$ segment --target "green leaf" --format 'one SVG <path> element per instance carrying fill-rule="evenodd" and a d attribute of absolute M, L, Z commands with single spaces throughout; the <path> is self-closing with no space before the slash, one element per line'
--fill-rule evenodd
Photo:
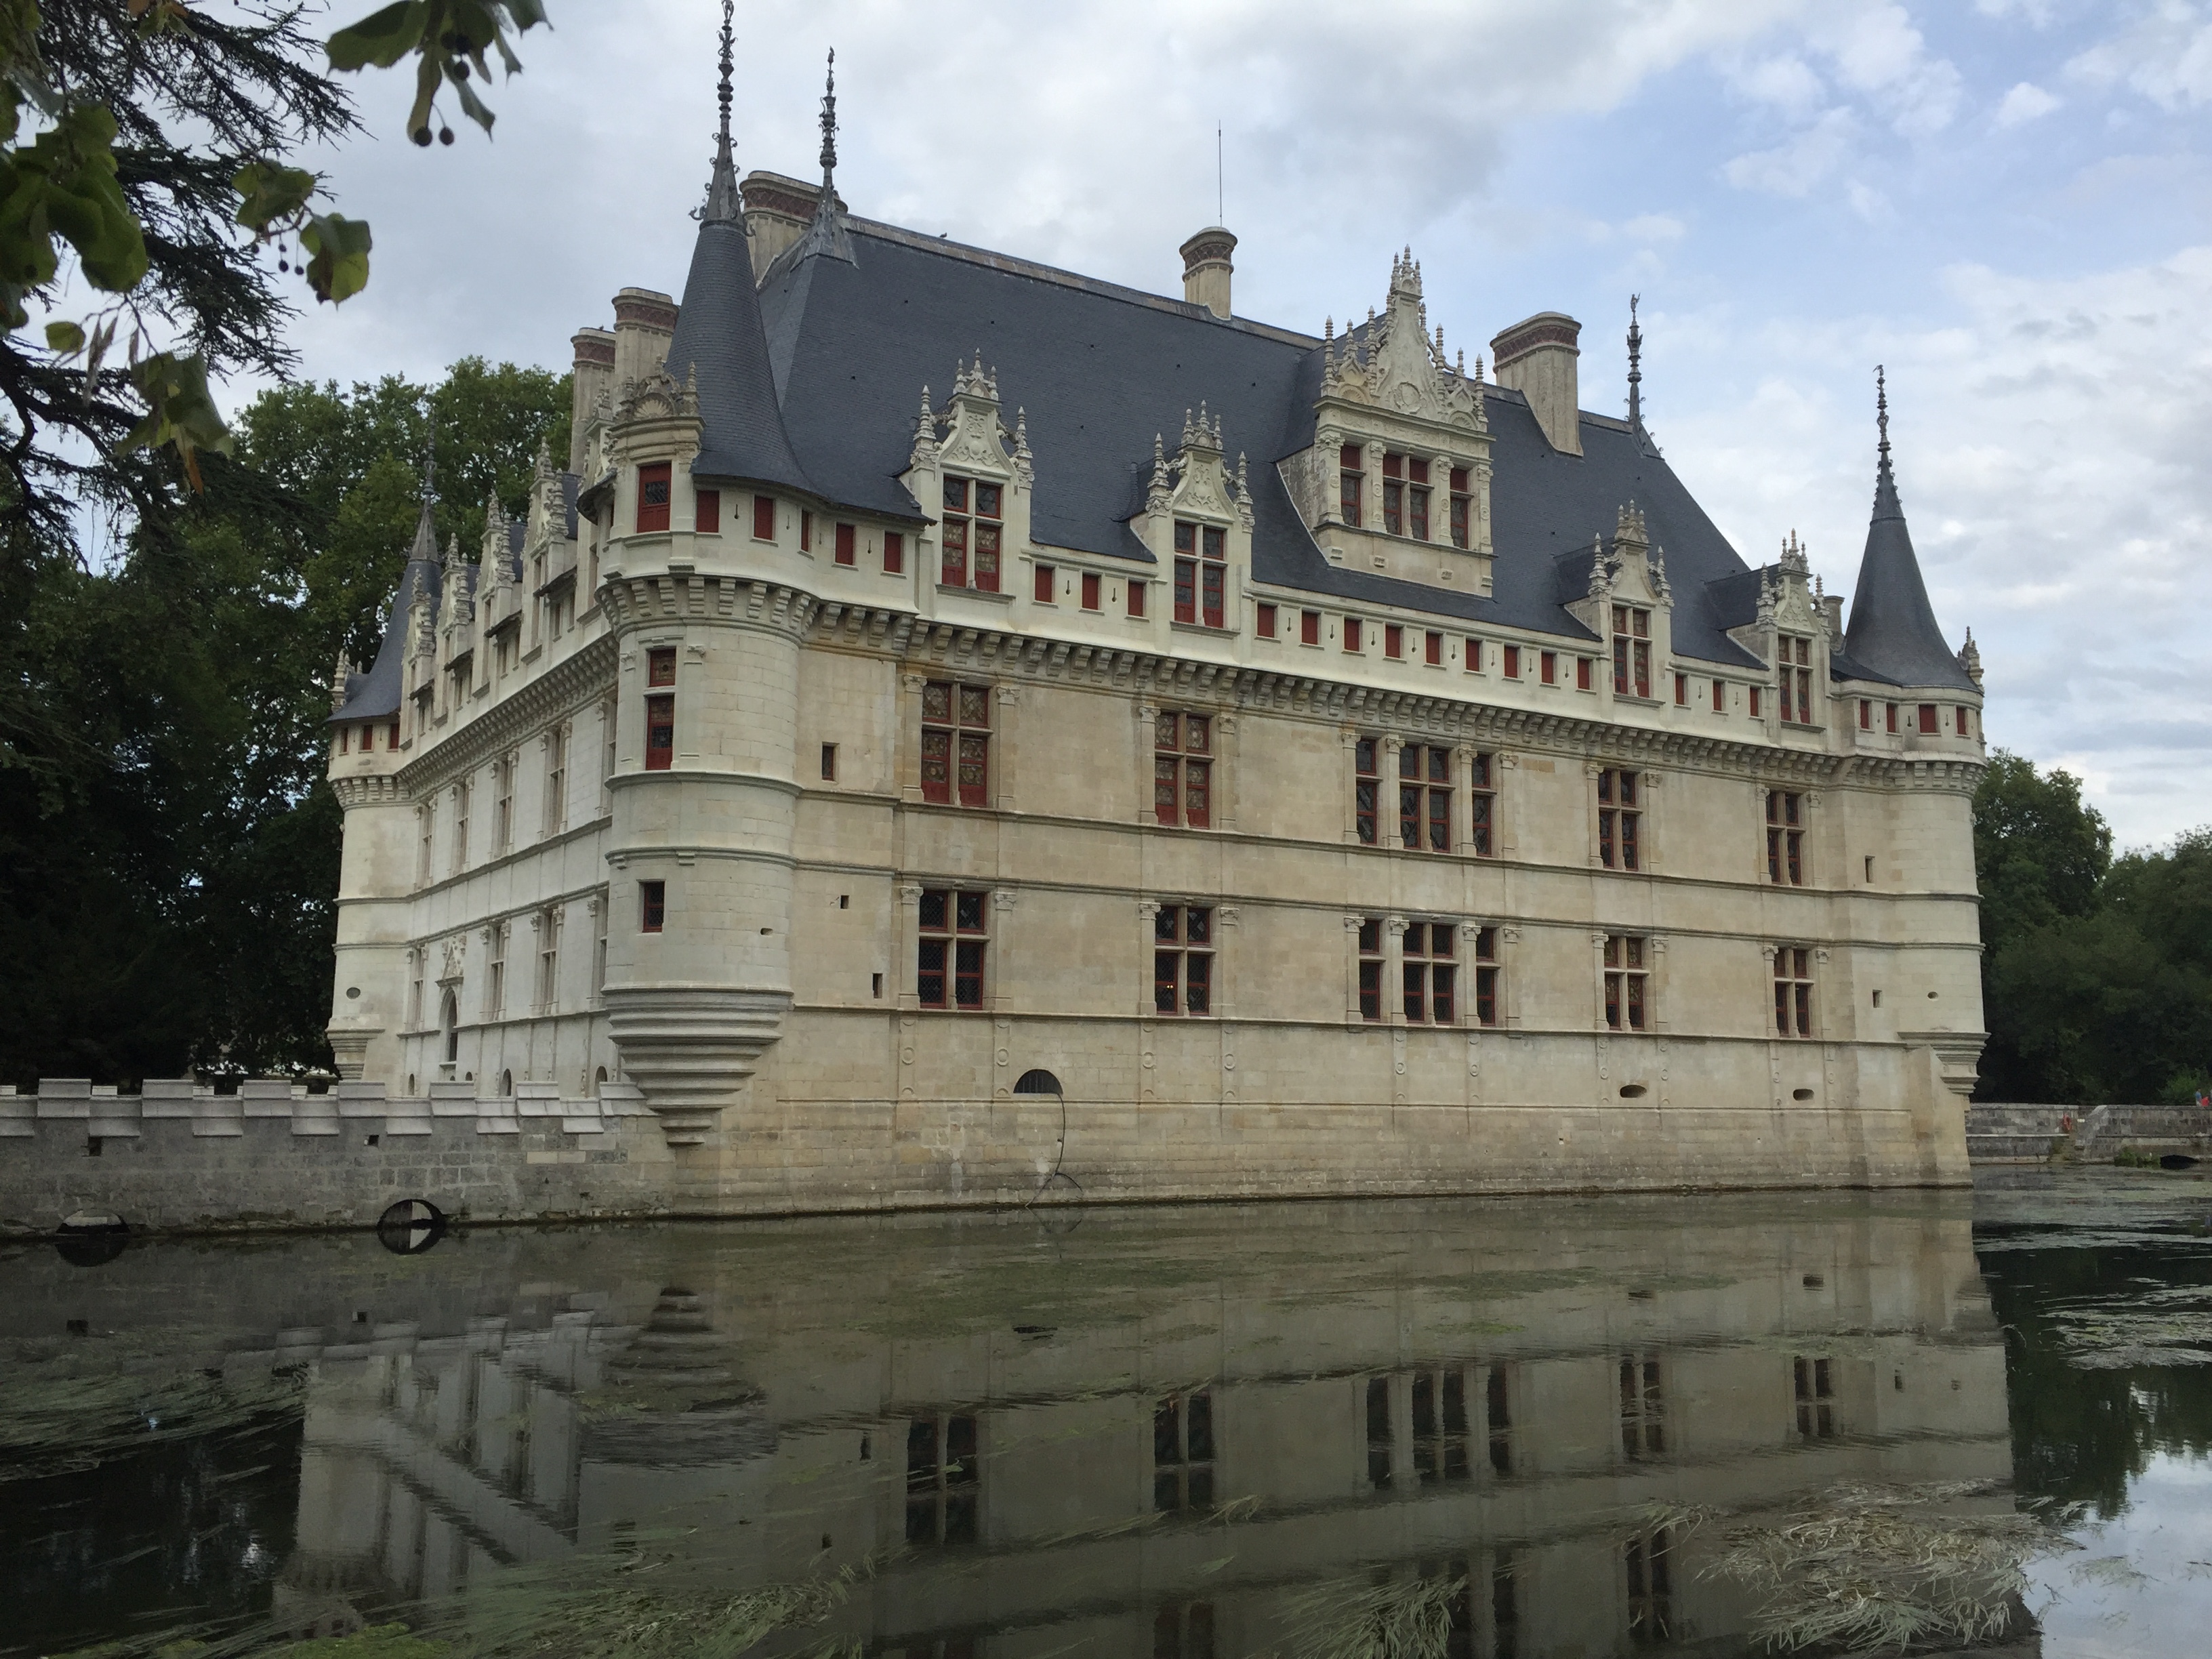
<path fill-rule="evenodd" d="M 64 357 L 72 356 L 82 349 L 86 343 L 86 337 L 82 327 L 75 322 L 64 320 L 47 323 L 45 331 L 49 349 Z"/>
<path fill-rule="evenodd" d="M 310 216 L 300 232 L 301 245 L 311 254 L 306 275 L 318 299 L 338 303 L 361 290 L 368 283 L 372 239 L 369 224 L 333 213 Z"/>
<path fill-rule="evenodd" d="M 491 131 L 495 118 L 493 112 L 477 97 L 470 82 L 454 76 L 453 84 L 465 115 L 477 123 L 489 135 Z"/>
<path fill-rule="evenodd" d="M 432 8 L 424 0 L 400 0 L 331 35 L 325 48 L 334 70 L 350 71 L 370 66 L 389 69 L 408 53 L 422 46 Z"/>
<path fill-rule="evenodd" d="M 148 413 L 125 436 L 119 446 L 122 453 L 167 444 L 175 447 L 192 489 L 198 493 L 203 487 L 196 455 L 201 449 L 229 454 L 234 442 L 208 391 L 205 361 L 196 356 L 182 356 L 163 351 L 138 361 L 131 372 L 132 382 L 148 406 Z"/>
<path fill-rule="evenodd" d="M 254 161 L 240 169 L 233 181 L 241 198 L 235 221 L 265 235 L 272 224 L 291 222 L 301 213 L 319 182 L 316 174 L 305 170 Z"/>

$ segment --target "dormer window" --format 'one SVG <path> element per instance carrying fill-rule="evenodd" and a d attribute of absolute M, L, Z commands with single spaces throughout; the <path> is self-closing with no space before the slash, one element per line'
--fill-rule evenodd
<path fill-rule="evenodd" d="M 1364 475 L 1363 446 L 1348 444 L 1340 448 L 1340 515 L 1346 526 L 1359 527 L 1363 521 Z"/>
<path fill-rule="evenodd" d="M 1000 562 L 1002 532 L 1002 487 L 996 483 L 949 476 L 944 481 L 945 515 L 942 525 L 941 585 L 952 587 L 972 587 L 980 592 L 1000 592 Z"/>
<path fill-rule="evenodd" d="M 1470 544 L 1471 503 L 1469 470 L 1463 467 L 1452 467 L 1449 475 L 1449 533 L 1452 545 L 1466 550 Z"/>
<path fill-rule="evenodd" d="M 1811 641 L 1806 637 L 1778 635 L 1778 653 L 1781 720 L 1809 725 L 1814 722 L 1810 695 Z"/>
<path fill-rule="evenodd" d="M 1613 690 L 1616 696 L 1650 696 L 1650 612 L 1647 609 L 1620 605 L 1612 606 L 1613 674 Z"/>
<path fill-rule="evenodd" d="M 641 465 L 639 470 L 639 490 L 635 526 L 638 532 L 666 532 L 670 526 L 670 501 L 672 467 L 668 462 Z"/>
<path fill-rule="evenodd" d="M 1175 621 L 1186 623 L 1203 623 L 1206 627 L 1224 627 L 1225 576 L 1225 533 L 1222 529 L 1178 520 L 1175 525 Z"/>

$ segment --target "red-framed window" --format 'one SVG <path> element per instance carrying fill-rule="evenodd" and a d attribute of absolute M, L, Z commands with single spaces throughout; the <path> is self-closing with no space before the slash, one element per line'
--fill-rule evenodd
<path fill-rule="evenodd" d="M 1650 611 L 1647 609 L 1615 604 L 1612 608 L 1613 680 L 1615 696 L 1650 696 Z"/>
<path fill-rule="evenodd" d="M 1448 1024 L 1456 1022 L 1456 925 L 1449 921 L 1408 921 L 1401 942 L 1401 1008 L 1408 1023 Z"/>
<path fill-rule="evenodd" d="M 1378 845 L 1380 775 L 1379 768 L 1380 740 L 1373 738 L 1359 738 L 1355 744 L 1354 812 L 1357 837 L 1363 845 Z"/>
<path fill-rule="evenodd" d="M 1886 706 L 1886 731 L 1887 734 L 1896 734 L 1899 730 L 1899 705 L 1888 702 Z"/>
<path fill-rule="evenodd" d="M 1803 946 L 1780 946 L 1775 951 L 1773 1000 L 1777 1036 L 1786 1038 L 1812 1037 L 1813 953 Z"/>
<path fill-rule="evenodd" d="M 1650 1009 L 1647 959 L 1649 940 L 1643 935 L 1608 935 L 1602 951 L 1605 1021 L 1609 1029 L 1640 1030 L 1647 1029 Z"/>
<path fill-rule="evenodd" d="M 1717 678 L 1711 684 L 1712 710 L 1716 712 L 1724 712 L 1725 703 L 1725 682 Z"/>
<path fill-rule="evenodd" d="M 1155 915 L 1155 1012 L 1166 1015 L 1203 1016 L 1211 1013 L 1213 913 L 1210 907 L 1162 905 Z"/>
<path fill-rule="evenodd" d="M 1586 657 L 1578 657 L 1576 660 L 1576 682 L 1577 690 L 1587 691 L 1592 689 L 1594 660 Z"/>
<path fill-rule="evenodd" d="M 1471 518 L 1471 499 L 1468 469 L 1456 466 L 1449 470 L 1449 536 L 1452 545 L 1463 549 L 1470 547 Z"/>
<path fill-rule="evenodd" d="M 1362 1018 L 1377 1023 L 1383 1018 L 1382 1003 L 1383 945 L 1383 926 L 1381 918 L 1368 917 L 1359 921 L 1357 937 L 1358 1002 Z"/>
<path fill-rule="evenodd" d="M 1052 566 L 1040 563 L 1034 568 L 1033 584 L 1033 599 L 1036 603 L 1045 604 L 1054 603 L 1055 595 L 1056 568 Z"/>
<path fill-rule="evenodd" d="M 1425 660 L 1427 665 L 1442 666 L 1443 659 L 1443 635 L 1440 631 L 1428 630 L 1425 634 Z"/>
<path fill-rule="evenodd" d="M 1503 676 L 1509 679 L 1518 679 L 1521 674 L 1521 647 L 1515 645 L 1509 645 L 1503 647 Z"/>
<path fill-rule="evenodd" d="M 386 744 L 387 749 L 395 750 L 399 748 L 401 740 L 401 726 L 398 721 L 395 720 L 387 725 Z"/>
<path fill-rule="evenodd" d="M 799 547 L 802 551 L 812 551 L 814 515 L 811 510 L 802 509 L 799 515 Z"/>
<path fill-rule="evenodd" d="M 1261 602 L 1255 605 L 1255 631 L 1258 637 L 1270 639 L 1277 638 L 1278 623 L 1277 607 L 1273 603 Z"/>
<path fill-rule="evenodd" d="M 1318 646 L 1321 642 L 1321 613 L 1312 611 L 1301 611 L 1301 641 L 1307 646 Z"/>
<path fill-rule="evenodd" d="M 1543 651 L 1539 653 L 1540 683 L 1548 685 L 1556 683 L 1557 672 L 1557 653 L 1551 651 Z"/>
<path fill-rule="evenodd" d="M 1362 524 L 1364 503 L 1364 456 L 1362 445 L 1347 444 L 1341 447 L 1340 455 L 1340 516 L 1346 526 L 1358 528 Z"/>
<path fill-rule="evenodd" d="M 988 807 L 991 702 L 990 687 L 933 680 L 923 686 L 921 785 L 924 801 L 973 807 Z"/>
<path fill-rule="evenodd" d="M 1452 755 L 1447 747 L 1407 743 L 1399 751 L 1399 810 L 1401 845 L 1407 849 L 1444 853 L 1451 852 Z"/>
<path fill-rule="evenodd" d="M 1605 867 L 1629 871 L 1640 869 L 1641 775 L 1634 770 L 1609 768 L 1600 770 L 1597 779 L 1598 826 L 1600 861 Z"/>
<path fill-rule="evenodd" d="M 1350 653 L 1361 653 L 1363 646 L 1363 628 L 1361 619 L 1347 617 L 1343 623 L 1343 650 Z"/>
<path fill-rule="evenodd" d="M 1872 730 L 1872 704 L 1871 700 L 1863 698 L 1858 701 L 1858 725 L 1861 730 Z"/>
<path fill-rule="evenodd" d="M 752 532 L 753 538 L 773 542 L 775 538 L 776 503 L 773 495 L 756 495 L 753 499 Z"/>
<path fill-rule="evenodd" d="M 902 532 L 890 532 L 884 534 L 883 540 L 883 569 L 885 574 L 902 574 L 903 565 L 904 536 Z"/>
<path fill-rule="evenodd" d="M 1783 722 L 1810 725 L 1815 723 L 1811 697 L 1811 639 L 1782 635 L 1778 639 L 1779 714 Z"/>
<path fill-rule="evenodd" d="M 1157 819 L 1162 825 L 1201 829 L 1210 827 L 1211 770 L 1212 762 L 1211 716 L 1171 711 L 1157 714 L 1155 731 L 1155 808 Z"/>
<path fill-rule="evenodd" d="M 1384 626 L 1384 653 L 1387 658 L 1394 659 L 1402 659 L 1405 631 L 1401 624 L 1389 623 Z"/>
<path fill-rule="evenodd" d="M 1676 705 L 1687 707 L 1689 678 L 1687 674 L 1678 672 L 1674 675 L 1674 700 Z"/>
<path fill-rule="evenodd" d="M 836 523 L 834 532 L 834 560 L 837 565 L 851 567 L 856 564 L 856 527 L 849 523 Z"/>
<path fill-rule="evenodd" d="M 1770 881 L 1776 884 L 1801 885 L 1804 883 L 1803 843 L 1805 816 L 1804 796 L 1796 791 L 1770 790 L 1765 793 L 1766 836 Z"/>
<path fill-rule="evenodd" d="M 1938 707 L 1933 704 L 1918 704 L 1918 732 L 1923 734 L 1936 734 L 1939 732 Z"/>
<path fill-rule="evenodd" d="M 1492 1028 L 1499 1024 L 1498 1002 L 1500 967 L 1498 954 L 1498 929 L 1494 927 L 1484 927 L 1477 930 L 1474 947 L 1474 1012 L 1476 1024 Z"/>
<path fill-rule="evenodd" d="M 1758 719 L 1761 717 L 1762 707 L 1762 688 L 1757 685 L 1747 687 L 1747 712 L 1750 718 Z"/>
<path fill-rule="evenodd" d="M 974 1012 L 984 1008 L 989 896 L 987 891 L 925 888 L 920 897 L 916 986 L 917 1000 L 921 1007 Z"/>
<path fill-rule="evenodd" d="M 719 533 L 720 495 L 719 489 L 695 489 L 695 530 L 701 533 Z"/>
<path fill-rule="evenodd" d="M 665 881 L 647 880 L 639 882 L 641 932 L 659 933 L 664 931 L 666 910 Z"/>
<path fill-rule="evenodd" d="M 1101 577 L 1096 573 L 1085 573 L 1081 575 L 1080 590 L 1082 610 L 1097 612 L 1101 608 Z"/>
<path fill-rule="evenodd" d="M 1430 462 L 1425 459 L 1411 458 L 1408 462 L 1407 511 L 1408 532 L 1413 538 L 1425 541 L 1430 539 L 1431 513 Z"/>
<path fill-rule="evenodd" d="M 1494 856 L 1497 806 L 1494 755 L 1480 750 L 1470 757 L 1470 775 L 1471 779 L 1469 849 L 1478 856 Z"/>
<path fill-rule="evenodd" d="M 669 530 L 672 465 L 665 462 L 642 465 L 639 468 L 636 529 L 639 532 L 662 532 Z"/>
<path fill-rule="evenodd" d="M 1225 531 L 1178 520 L 1174 526 L 1174 620 L 1217 628 L 1224 626 L 1225 581 Z"/>
<path fill-rule="evenodd" d="M 646 708 L 646 770 L 670 769 L 672 765 L 675 731 L 676 649 L 671 646 L 648 648 Z"/>
<path fill-rule="evenodd" d="M 1964 706 L 1960 706 L 1955 710 L 1955 726 L 1956 735 L 1962 738 L 1970 737 L 1969 710 Z"/>
<path fill-rule="evenodd" d="M 944 586 L 993 592 L 1000 592 L 1003 487 L 990 482 L 947 476 L 943 489 L 945 515 L 940 528 L 942 544 L 940 581 Z"/>
<path fill-rule="evenodd" d="M 1141 619 L 1147 616 L 1148 583 L 1142 580 L 1130 580 L 1127 585 L 1126 609 L 1130 618 Z"/>
<path fill-rule="evenodd" d="M 1469 635 L 1464 641 L 1464 660 L 1466 672 L 1474 673 L 1482 672 L 1484 658 L 1483 641 Z"/>
<path fill-rule="evenodd" d="M 1386 453 L 1382 458 L 1382 526 L 1386 534 L 1403 535 L 1405 510 L 1404 456 L 1395 453 Z"/>

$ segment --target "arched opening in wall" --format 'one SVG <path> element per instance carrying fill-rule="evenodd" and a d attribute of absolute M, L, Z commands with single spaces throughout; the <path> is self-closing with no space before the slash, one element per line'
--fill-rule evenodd
<path fill-rule="evenodd" d="M 593 1080 L 593 1091 L 595 1096 L 601 1093 L 609 1079 L 607 1069 L 604 1066 L 598 1067 Z"/>
<path fill-rule="evenodd" d="M 416 1074 L 410 1073 L 407 1075 L 406 1085 L 406 1091 L 409 1097 L 414 1097 L 417 1091 L 417 1082 Z"/>
<path fill-rule="evenodd" d="M 1620 1097 L 1625 1099 L 1637 1099 L 1644 1097 L 1649 1093 L 1647 1085 L 1641 1084 L 1628 1084 L 1621 1086 L 1619 1091 Z"/>
<path fill-rule="evenodd" d="M 443 994 L 441 1004 L 441 1026 L 443 1032 L 443 1060 L 449 1067 L 457 1062 L 459 1045 L 458 1001 L 454 991 L 449 988 Z"/>
<path fill-rule="evenodd" d="M 1794 1101 L 1802 1103 L 1812 1101 L 1814 1097 L 1814 1091 L 1810 1088 L 1802 1087 L 1793 1090 L 1791 1097 Z"/>
<path fill-rule="evenodd" d="M 2199 1160 L 2191 1155 L 2178 1153 L 2167 1153 L 2159 1158 L 2160 1168 L 2170 1170 L 2179 1170 L 2195 1167 Z"/>
<path fill-rule="evenodd" d="M 1018 1095 L 1037 1095 L 1062 1096 L 1064 1092 L 1059 1081 L 1053 1073 L 1040 1068 L 1029 1070 L 1021 1075 L 1013 1086 L 1012 1093 Z"/>
<path fill-rule="evenodd" d="M 514 1080 L 511 1070 L 503 1070 L 500 1077 L 500 1095 L 503 1097 L 511 1097 L 514 1093 Z"/>

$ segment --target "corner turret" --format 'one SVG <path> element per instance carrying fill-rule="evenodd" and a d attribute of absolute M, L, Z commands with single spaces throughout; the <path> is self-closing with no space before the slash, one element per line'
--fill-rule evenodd
<path fill-rule="evenodd" d="M 1930 605 L 1899 501 L 1891 465 L 1885 379 L 1878 368 L 1878 467 L 1872 514 L 1845 636 L 1845 652 L 1852 667 L 1899 686 L 1977 692 L 1975 683 L 1944 638 Z"/>

